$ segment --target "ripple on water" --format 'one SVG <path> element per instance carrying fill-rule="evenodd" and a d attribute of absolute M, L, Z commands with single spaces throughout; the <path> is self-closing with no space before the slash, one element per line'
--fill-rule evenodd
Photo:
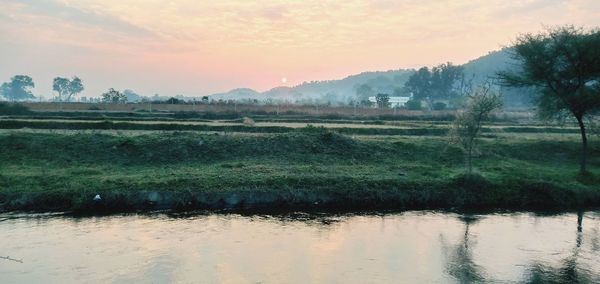
<path fill-rule="evenodd" d="M 415 282 L 462 282 L 561 281 L 599 282 L 600 268 L 600 212 L 585 212 L 582 221 L 582 232 L 577 231 L 577 214 L 540 215 L 529 213 L 514 213 L 481 215 L 419 211 L 390 214 L 355 215 L 315 215 L 300 213 L 276 216 L 260 215 L 212 214 L 196 215 L 136 214 L 78 218 L 52 214 L 0 214 L 0 255 L 22 259 L 23 263 L 0 260 L 1 283 L 52 282 L 156 282 L 227 282 L 231 283 L 264 282 L 316 283 Z"/>

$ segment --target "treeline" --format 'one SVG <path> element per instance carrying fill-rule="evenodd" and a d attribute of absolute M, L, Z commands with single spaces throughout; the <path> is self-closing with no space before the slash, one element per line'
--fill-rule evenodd
<path fill-rule="evenodd" d="M 464 102 L 465 95 L 469 92 L 472 86 L 472 80 L 465 79 L 465 74 L 462 66 L 456 66 L 449 62 L 431 68 L 425 67 L 420 68 L 410 76 L 403 86 L 397 86 L 391 94 L 378 92 L 368 84 L 363 84 L 356 87 L 356 99 L 355 103 L 365 106 L 391 107 L 390 97 L 407 97 L 411 100 L 400 106 L 413 110 L 419 110 L 424 107 L 430 109 L 441 110 L 446 108 L 446 106 L 456 107 L 460 107 Z M 368 98 L 375 96 L 375 103 Z M 422 106 L 422 101 L 426 101 L 426 106 Z"/>

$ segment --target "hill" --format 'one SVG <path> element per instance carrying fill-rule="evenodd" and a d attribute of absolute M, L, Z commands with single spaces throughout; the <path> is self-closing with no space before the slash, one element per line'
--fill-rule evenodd
<path fill-rule="evenodd" d="M 491 52 L 486 55 L 470 61 L 463 65 L 467 78 L 473 78 L 473 85 L 480 85 L 487 81 L 491 82 L 499 89 L 503 96 L 505 105 L 510 107 L 528 105 L 530 105 L 535 92 L 532 88 L 510 88 L 501 86 L 497 84 L 497 72 L 504 70 L 517 70 L 519 67 L 519 62 L 512 58 L 510 48 L 505 48 L 498 51 Z"/>
<path fill-rule="evenodd" d="M 415 71 L 414 69 L 398 69 L 385 71 L 365 72 L 336 80 L 313 81 L 307 82 L 291 87 L 279 86 L 264 92 L 260 92 L 246 88 L 235 89 L 225 93 L 212 94 L 210 98 L 216 100 L 257 100 L 261 102 L 320 103 L 346 104 L 355 98 L 357 88 L 365 83 L 370 86 L 374 94 L 379 93 L 393 94 L 402 88 L 408 79 Z M 493 82 L 498 71 L 517 68 L 518 62 L 511 58 L 509 47 L 500 50 L 489 52 L 488 54 L 472 60 L 462 65 L 467 78 L 473 78 L 473 85 L 477 86 L 487 81 Z M 511 106 L 525 104 L 530 101 L 531 90 L 502 88 L 498 85 L 505 97 L 506 104 Z"/>
<path fill-rule="evenodd" d="M 517 68 L 518 62 L 513 59 L 508 48 L 505 48 L 500 50 L 490 52 L 486 55 L 480 57 L 463 64 L 465 75 L 469 77 L 473 76 L 475 83 L 482 83 L 487 80 L 493 80 L 497 72 L 504 70 Z"/>
<path fill-rule="evenodd" d="M 347 77 L 339 80 L 330 80 L 305 82 L 299 85 L 291 87 L 277 87 L 261 93 L 251 89 L 235 89 L 225 93 L 212 94 L 209 98 L 217 100 L 221 99 L 225 100 L 234 99 L 239 100 L 252 99 L 256 99 L 260 101 L 285 101 L 295 103 L 327 102 L 338 103 L 346 103 L 355 96 L 356 88 L 362 84 L 367 84 L 371 86 L 375 92 L 389 93 L 393 93 L 396 88 L 402 87 L 408 78 L 415 71 L 411 69 L 401 69 L 396 70 L 369 72 L 365 72 Z"/>

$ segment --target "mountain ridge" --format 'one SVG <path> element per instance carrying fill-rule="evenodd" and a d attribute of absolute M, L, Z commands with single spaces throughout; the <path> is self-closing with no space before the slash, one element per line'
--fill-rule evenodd
<path fill-rule="evenodd" d="M 385 71 L 368 71 L 350 75 L 341 79 L 304 82 L 294 86 L 277 86 L 268 90 L 261 92 L 248 88 L 237 88 L 226 92 L 209 95 L 209 98 L 217 100 L 244 100 L 273 101 L 286 101 L 294 103 L 303 103 L 319 101 L 328 102 L 336 101 L 341 102 L 347 102 L 355 97 L 357 88 L 361 85 L 366 84 L 373 88 L 373 92 L 392 94 L 397 88 L 401 88 L 408 79 L 416 70 L 412 69 L 392 69 Z M 471 60 L 459 66 L 464 66 L 464 72 L 467 77 L 473 77 L 473 84 L 480 84 L 492 78 L 498 71 L 510 68 L 516 61 L 510 57 L 510 48 L 504 48 L 499 50 L 491 51 L 487 54 Z"/>

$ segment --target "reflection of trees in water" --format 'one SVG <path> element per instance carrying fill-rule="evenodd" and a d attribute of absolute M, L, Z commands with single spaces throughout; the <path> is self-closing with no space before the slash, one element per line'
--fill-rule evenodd
<path fill-rule="evenodd" d="M 351 217 L 358 216 L 363 216 L 360 214 L 346 214 L 324 213 L 306 213 L 302 212 L 282 213 L 260 213 L 252 211 L 244 212 L 228 212 L 226 211 L 217 213 L 208 211 L 192 211 L 190 212 L 171 212 L 164 215 L 171 219 L 202 219 L 217 216 L 224 222 L 242 217 L 251 221 L 258 220 L 278 223 L 282 225 L 297 223 L 301 223 L 310 226 L 318 227 L 324 229 L 334 226 L 347 220 Z M 374 214 L 365 214 L 365 216 L 371 216 Z"/>
<path fill-rule="evenodd" d="M 317 213 L 312 213 L 295 212 L 291 213 L 275 215 L 267 215 L 261 216 L 268 220 L 275 221 L 282 224 L 297 223 L 301 223 L 304 225 L 311 227 L 316 227 L 325 230 L 329 230 L 335 228 L 340 224 L 346 221 L 351 217 L 360 215 L 345 214 Z"/>
<path fill-rule="evenodd" d="M 458 218 L 465 224 L 465 231 L 462 239 L 456 244 L 449 244 L 444 240 L 443 235 L 439 237 L 441 238 L 442 251 L 446 258 L 446 269 L 447 273 L 462 283 L 477 283 L 485 281 L 484 271 L 482 267 L 476 264 L 473 259 L 472 252 L 472 248 L 475 243 L 470 237 L 469 229 L 472 224 L 476 223 L 479 219 L 478 217 L 471 215 L 463 215 Z"/>
<path fill-rule="evenodd" d="M 596 226 L 591 228 L 587 228 L 585 229 L 592 233 L 590 233 L 592 237 L 587 240 L 587 244 L 589 244 L 591 251 L 595 252 L 600 253 L 600 232 L 598 226 L 599 222 L 596 222 Z"/>
<path fill-rule="evenodd" d="M 584 268 L 578 265 L 578 260 L 583 240 L 583 212 L 578 212 L 577 219 L 576 242 L 571 255 L 563 259 L 558 267 L 554 267 L 540 262 L 535 262 L 528 268 L 529 274 L 527 278 L 524 282 L 527 283 L 600 283 L 600 277 L 596 276 Z M 592 250 L 596 252 L 595 246 L 597 246 L 597 237 L 591 239 L 592 245 Z M 597 228 L 593 230 L 597 232 Z"/>

